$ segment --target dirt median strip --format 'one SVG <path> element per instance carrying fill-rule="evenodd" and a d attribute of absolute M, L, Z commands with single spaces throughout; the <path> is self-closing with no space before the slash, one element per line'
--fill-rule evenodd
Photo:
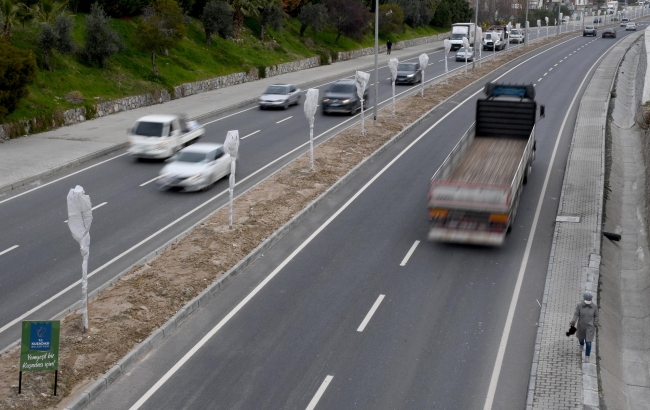
<path fill-rule="evenodd" d="M 19 352 L 18 346 L 0 357 L 0 409 L 30 409 L 63 408 L 71 403 L 73 398 L 88 389 L 74 404 L 81 408 L 178 325 L 186 317 L 229 281 L 234 267 L 254 260 L 257 252 L 250 253 L 263 244 L 268 248 L 280 235 L 275 233 L 307 208 L 313 208 L 315 200 L 372 155 L 434 108 L 460 90 L 512 60 L 558 39 L 557 37 L 531 45 L 528 50 L 520 48 L 498 57 L 496 61 L 483 61 L 475 73 L 460 70 L 450 77 L 447 85 L 444 79 L 427 87 L 424 98 L 415 93 L 397 102 L 395 119 L 391 115 L 392 106 L 383 107 L 378 126 L 372 126 L 372 119 L 366 118 L 366 136 L 361 138 L 359 122 L 315 147 L 315 172 L 309 171 L 309 154 L 304 154 L 279 170 L 234 201 L 234 229 L 228 230 L 228 208 L 223 206 L 182 239 L 148 263 L 134 268 L 98 295 L 89 305 L 91 333 L 83 334 L 80 316 L 74 313 L 63 318 L 61 325 L 58 397 L 52 397 L 53 372 L 35 372 L 23 374 L 23 395 L 17 395 Z"/>

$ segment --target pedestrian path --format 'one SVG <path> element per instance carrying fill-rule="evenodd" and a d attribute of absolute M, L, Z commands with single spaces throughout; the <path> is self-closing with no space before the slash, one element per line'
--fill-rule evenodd
<path fill-rule="evenodd" d="M 620 62 L 628 47 L 644 33 L 640 32 L 626 37 L 602 58 L 581 100 L 568 159 L 557 216 L 540 316 L 527 400 L 527 409 L 599 409 L 597 370 L 594 353 L 590 362 L 584 362 L 575 337 L 565 337 L 566 332 L 576 305 L 585 291 L 593 291 L 595 303 L 599 276 L 604 182 L 605 128 L 610 92 L 610 88 Z M 596 353 L 596 339 L 591 348 Z"/>
<path fill-rule="evenodd" d="M 315 86 L 353 74 L 357 70 L 368 70 L 374 66 L 374 54 L 345 61 L 263 79 L 173 100 L 166 103 L 122 112 L 43 133 L 15 139 L 0 144 L 0 198 L 2 193 L 40 179 L 53 173 L 79 164 L 124 147 L 127 141 L 127 130 L 139 117 L 150 114 L 184 114 L 191 118 L 204 119 L 224 111 L 248 104 L 256 100 L 264 89 L 273 83 L 292 83 L 303 89 L 311 86 Z M 443 48 L 443 42 L 439 41 L 393 51 L 391 55 L 379 54 L 379 63 L 384 66 L 390 58 L 404 59 L 416 56 L 424 52 L 429 53 Z"/>

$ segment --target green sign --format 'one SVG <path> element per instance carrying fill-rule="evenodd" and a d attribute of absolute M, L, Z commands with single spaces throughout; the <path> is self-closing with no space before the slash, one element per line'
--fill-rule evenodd
<path fill-rule="evenodd" d="M 60 321 L 22 321 L 22 328 L 21 349 L 20 366 L 20 371 L 31 371 L 58 370 L 59 358 L 59 343 Z"/>

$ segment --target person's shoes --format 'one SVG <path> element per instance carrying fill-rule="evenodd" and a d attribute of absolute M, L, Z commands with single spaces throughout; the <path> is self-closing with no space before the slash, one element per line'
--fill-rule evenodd
<path fill-rule="evenodd" d="M 585 345 L 579 344 L 581 351 L 584 351 L 585 349 Z"/>
<path fill-rule="evenodd" d="M 585 363 L 589 363 L 590 361 L 590 356 L 585 356 L 584 361 Z"/>

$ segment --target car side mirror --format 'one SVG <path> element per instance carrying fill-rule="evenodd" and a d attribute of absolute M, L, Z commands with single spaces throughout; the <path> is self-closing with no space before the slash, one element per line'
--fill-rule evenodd
<path fill-rule="evenodd" d="M 546 106 L 542 105 L 540 107 L 540 118 L 545 118 L 545 107 Z"/>

